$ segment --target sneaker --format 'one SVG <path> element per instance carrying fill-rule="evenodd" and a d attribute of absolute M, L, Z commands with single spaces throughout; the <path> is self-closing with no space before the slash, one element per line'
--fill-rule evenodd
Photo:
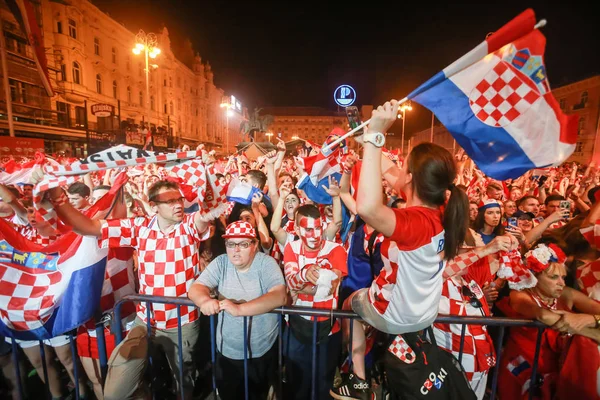
<path fill-rule="evenodd" d="M 334 399 L 343 400 L 371 400 L 371 395 L 370 384 L 365 380 L 360 379 L 352 373 L 342 375 L 342 381 L 339 387 L 330 389 L 330 394 Z"/>

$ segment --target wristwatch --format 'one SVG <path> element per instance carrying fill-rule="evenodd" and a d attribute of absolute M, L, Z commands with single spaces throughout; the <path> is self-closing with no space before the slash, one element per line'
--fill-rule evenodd
<path fill-rule="evenodd" d="M 385 136 L 383 133 L 379 132 L 375 132 L 373 133 L 367 133 L 363 134 L 363 140 L 364 142 L 368 142 L 374 145 L 379 148 L 383 147 L 385 143 Z"/>
<path fill-rule="evenodd" d="M 596 329 L 600 329 L 600 315 L 593 315 L 593 316 L 596 321 L 595 329 L 596 327 Z"/>

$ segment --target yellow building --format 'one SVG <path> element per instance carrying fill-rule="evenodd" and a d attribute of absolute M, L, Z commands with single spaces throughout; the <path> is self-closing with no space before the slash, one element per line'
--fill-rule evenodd
<path fill-rule="evenodd" d="M 585 164 L 589 163 L 593 159 L 598 163 L 600 160 L 600 129 L 599 125 L 600 113 L 600 75 L 586 79 L 567 85 L 553 89 L 552 93 L 559 103 L 561 109 L 567 114 L 575 114 L 579 115 L 578 134 L 576 148 L 574 152 L 568 161 L 576 161 Z"/>
<path fill-rule="evenodd" d="M 231 150 L 239 138 L 239 126 L 246 113 L 245 108 L 231 112 L 228 118 L 226 109 L 220 106 L 226 94 L 214 85 L 214 75 L 209 63 L 192 54 L 184 61 L 177 59 L 172 52 L 168 29 L 164 27 L 156 36 L 161 53 L 157 58 L 149 60 L 149 91 L 146 87 L 144 54 L 136 55 L 131 52 L 136 43 L 136 32 L 130 31 L 87 0 L 73 0 L 68 3 L 45 0 L 34 2 L 39 25 L 42 29 L 51 81 L 55 95 L 50 99 L 43 89 L 33 61 L 32 51 L 14 17 L 2 2 L 0 8 L 6 47 L 9 80 L 16 137 L 44 138 L 46 152 L 64 151 L 75 156 L 84 156 L 88 142 L 91 150 L 119 143 L 142 146 L 144 139 L 140 133 L 142 125 L 150 126 L 156 148 L 165 150 L 187 144 L 194 147 L 201 142 L 209 147 L 224 151 L 228 142 Z M 5 93 L 3 85 L 0 96 L 0 142 L 8 133 Z M 225 134 L 229 127 L 229 140 Z"/>

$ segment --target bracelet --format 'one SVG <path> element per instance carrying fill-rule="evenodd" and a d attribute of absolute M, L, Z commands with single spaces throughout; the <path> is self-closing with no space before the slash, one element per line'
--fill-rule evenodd
<path fill-rule="evenodd" d="M 67 203 L 68 201 L 68 199 L 66 195 L 62 191 L 61 195 L 56 198 L 50 198 L 50 203 L 55 207 L 59 207 Z"/>

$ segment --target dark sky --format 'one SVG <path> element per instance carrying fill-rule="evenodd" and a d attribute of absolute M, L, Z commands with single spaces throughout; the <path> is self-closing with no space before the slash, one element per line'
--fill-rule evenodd
<path fill-rule="evenodd" d="M 342 82 L 354 86 L 357 92 L 357 104 L 378 104 L 390 98 L 402 98 L 420 84 L 480 43 L 488 33 L 497 29 L 528 7 L 535 9 L 538 20 L 545 17 L 549 24 L 541 30 L 547 38 L 546 65 L 551 85 L 555 87 L 600 73 L 600 25 L 590 5 L 582 2 L 564 2 L 560 5 L 551 5 L 545 2 L 510 1 L 453 5 L 442 0 L 440 7 L 429 1 L 364 1 L 350 7 L 350 2 L 267 1 L 127 0 L 93 0 L 94 4 L 134 32 L 140 28 L 157 33 L 162 23 L 168 27 L 172 43 L 181 43 L 188 37 L 199 54 L 212 65 L 216 84 L 230 94 L 235 94 L 246 106 L 318 106 L 334 109 L 333 90 Z M 407 119 L 406 132 L 410 133 L 428 127 L 431 113 L 418 106 Z"/>

